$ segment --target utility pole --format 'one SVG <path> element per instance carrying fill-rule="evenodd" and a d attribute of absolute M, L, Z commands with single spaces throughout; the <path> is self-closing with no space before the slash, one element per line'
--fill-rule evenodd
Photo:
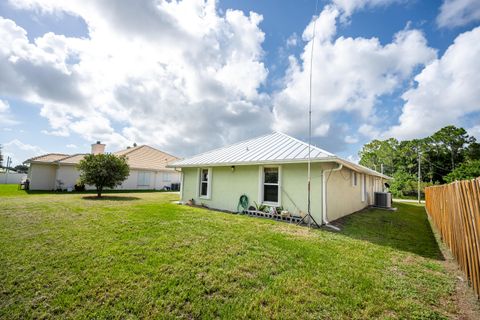
<path fill-rule="evenodd" d="M 8 182 L 8 178 L 9 168 L 11 164 L 11 159 L 9 155 L 7 158 L 6 167 L 5 180 L 5 184 L 9 183 Z"/>
<path fill-rule="evenodd" d="M 417 151 L 418 173 L 418 183 L 417 190 L 418 202 L 420 205 L 421 201 L 421 195 L 420 191 L 421 179 L 421 161 L 420 154 L 420 150 L 418 147 Z"/>

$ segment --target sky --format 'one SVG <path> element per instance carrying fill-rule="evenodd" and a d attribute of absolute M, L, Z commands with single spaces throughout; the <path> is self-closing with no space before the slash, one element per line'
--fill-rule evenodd
<path fill-rule="evenodd" d="M 306 141 L 308 134 L 309 75 L 312 70 L 312 143 L 347 159 L 357 162 L 359 149 L 373 139 L 409 139 L 426 137 L 446 125 L 461 126 L 480 140 L 480 0 L 318 0 L 318 7 L 315 0 L 195 0 L 173 1 L 151 0 L 83 0 L 79 1 L 31 0 L 6 0 L 0 2 L 0 140 L 4 155 L 12 157 L 14 165 L 34 156 L 46 153 L 88 153 L 93 142 L 102 141 L 111 153 L 135 144 L 147 144 L 180 157 L 184 157 L 277 130 Z"/>

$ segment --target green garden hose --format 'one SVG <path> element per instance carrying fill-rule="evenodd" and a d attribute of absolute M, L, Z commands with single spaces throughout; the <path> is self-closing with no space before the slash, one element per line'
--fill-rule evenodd
<path fill-rule="evenodd" d="M 249 200 L 247 195 L 241 195 L 239 199 L 239 201 L 237 207 L 237 212 L 242 212 L 248 209 L 249 201 Z M 240 207 L 241 207 L 245 210 L 239 211 Z"/>

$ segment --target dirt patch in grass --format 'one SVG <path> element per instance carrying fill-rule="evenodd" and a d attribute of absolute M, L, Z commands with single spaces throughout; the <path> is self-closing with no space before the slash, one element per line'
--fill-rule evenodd
<path fill-rule="evenodd" d="M 453 297 L 453 302 L 457 305 L 459 313 L 454 319 L 475 320 L 480 319 L 480 302 L 477 298 L 473 289 L 469 286 L 464 273 L 460 269 L 458 264 L 453 256 L 447 246 L 443 244 L 438 233 L 435 228 L 430 219 L 429 220 L 433 232 L 445 259 L 442 264 L 449 274 L 455 278 L 455 291 Z"/>

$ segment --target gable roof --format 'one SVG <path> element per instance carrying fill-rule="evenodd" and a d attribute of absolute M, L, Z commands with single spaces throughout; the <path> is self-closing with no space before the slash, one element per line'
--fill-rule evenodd
<path fill-rule="evenodd" d="M 295 163 L 304 163 L 308 161 L 308 151 L 309 147 L 307 143 L 280 132 L 275 132 L 233 144 L 171 163 L 167 166 L 180 168 L 184 167 L 217 166 L 245 165 L 254 164 Z M 389 177 L 363 166 L 350 162 L 335 155 L 327 151 L 312 145 L 310 148 L 310 158 L 312 162 L 334 162 L 339 163 L 353 170 L 389 179 Z"/>
<path fill-rule="evenodd" d="M 145 145 L 129 148 L 112 153 L 118 156 L 124 156 L 127 158 L 127 162 L 132 169 L 151 170 L 160 170 L 173 171 L 174 169 L 166 167 L 167 163 L 180 159 L 176 157 L 149 146 Z M 24 163 L 38 163 L 51 164 L 72 165 L 76 165 L 84 158 L 86 154 L 75 154 L 71 155 L 51 153 L 49 154 L 43 155 L 26 160 Z"/>
<path fill-rule="evenodd" d="M 77 164 L 84 158 L 86 154 L 74 154 L 63 158 L 56 161 L 57 162 L 61 164 Z"/>
<path fill-rule="evenodd" d="M 243 164 L 258 163 L 281 162 L 289 161 L 291 162 L 308 160 L 308 144 L 285 134 L 278 132 L 274 132 L 269 134 L 240 142 L 204 153 L 172 163 L 171 166 L 182 167 L 205 165 L 220 165 Z M 311 151 L 310 153 L 311 159 L 323 159 L 335 156 L 332 153 L 311 145 Z"/>
<path fill-rule="evenodd" d="M 118 156 L 125 156 L 130 167 L 135 169 L 158 170 L 172 170 L 172 168 L 167 168 L 167 164 L 171 162 L 180 159 L 176 157 L 147 145 L 139 146 L 127 149 L 116 152 L 113 153 Z"/>
<path fill-rule="evenodd" d="M 25 163 L 38 162 L 49 163 L 53 163 L 53 162 L 69 156 L 70 155 L 65 154 L 55 153 L 50 153 L 46 154 L 31 158 L 23 162 Z"/>

